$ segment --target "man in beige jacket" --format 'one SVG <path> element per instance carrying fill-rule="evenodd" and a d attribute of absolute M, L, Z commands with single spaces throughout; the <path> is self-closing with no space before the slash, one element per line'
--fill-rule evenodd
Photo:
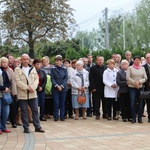
<path fill-rule="evenodd" d="M 34 67 L 30 65 L 29 64 L 29 57 L 27 54 L 23 54 L 21 57 L 21 66 L 16 68 L 15 71 L 15 78 L 17 86 L 17 94 L 19 101 L 19 103 L 21 111 L 21 116 L 24 129 L 24 133 L 30 133 L 29 127 L 28 116 L 28 105 L 30 106 L 32 113 L 33 120 L 33 124 L 35 128 L 35 132 L 45 132 L 41 127 L 40 125 L 38 113 L 38 108 L 37 95 L 36 91 L 38 84 L 38 76 L 36 71 Z"/>

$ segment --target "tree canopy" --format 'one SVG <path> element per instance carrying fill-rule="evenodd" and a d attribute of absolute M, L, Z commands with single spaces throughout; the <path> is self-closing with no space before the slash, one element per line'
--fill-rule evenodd
<path fill-rule="evenodd" d="M 0 0 L 1 7 L 3 7 L 1 13 L 1 18 L 3 30 L 6 30 L 9 37 L 10 37 L 14 40 L 21 40 L 29 44 L 29 54 L 31 58 L 34 58 L 34 43 L 38 40 L 42 38 L 53 39 L 55 38 L 64 39 L 69 35 L 69 32 L 71 32 L 75 23 L 75 21 L 73 17 L 73 11 L 74 11 L 67 2 L 69 1 L 67 0 Z"/>

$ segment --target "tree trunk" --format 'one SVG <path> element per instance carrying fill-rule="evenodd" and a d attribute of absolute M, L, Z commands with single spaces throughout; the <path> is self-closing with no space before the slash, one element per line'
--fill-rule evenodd
<path fill-rule="evenodd" d="M 30 58 L 34 59 L 34 42 L 30 42 L 32 43 L 29 43 L 29 54 Z"/>

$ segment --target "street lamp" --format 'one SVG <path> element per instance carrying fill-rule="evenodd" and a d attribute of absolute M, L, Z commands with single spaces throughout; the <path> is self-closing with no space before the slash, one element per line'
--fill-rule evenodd
<path fill-rule="evenodd" d="M 125 38 L 126 40 L 125 35 L 125 25 L 124 14 L 123 17 L 123 35 L 119 33 L 119 35 L 123 37 L 123 43 L 124 47 L 123 45 L 123 50 L 125 50 L 126 46 L 126 42 Z"/>
<path fill-rule="evenodd" d="M 86 36 L 85 34 L 82 38 L 82 48 L 84 51 L 84 39 Z"/>
<path fill-rule="evenodd" d="M 126 47 L 125 42 L 125 36 L 119 33 L 118 35 L 122 37 L 123 37 L 123 49 L 124 51 Z"/>

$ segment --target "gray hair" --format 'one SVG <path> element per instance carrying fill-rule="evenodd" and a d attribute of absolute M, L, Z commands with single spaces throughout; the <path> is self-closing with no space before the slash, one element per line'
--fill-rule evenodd
<path fill-rule="evenodd" d="M 121 62 L 121 65 L 125 63 L 129 65 L 129 62 L 125 59 L 124 58 Z"/>
<path fill-rule="evenodd" d="M 125 55 L 128 54 L 132 54 L 131 51 L 127 51 L 126 50 Z"/>

